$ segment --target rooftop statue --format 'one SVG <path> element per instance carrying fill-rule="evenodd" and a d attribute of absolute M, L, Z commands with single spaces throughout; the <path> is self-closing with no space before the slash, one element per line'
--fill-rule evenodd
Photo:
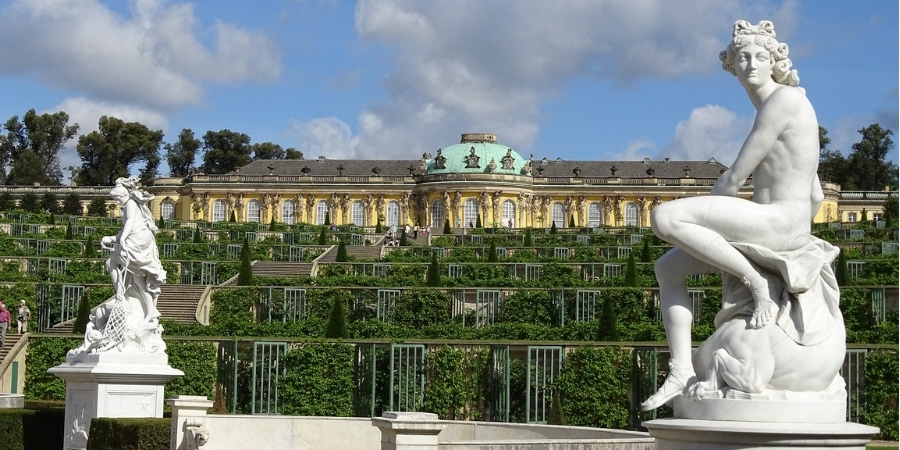
<path fill-rule="evenodd" d="M 698 400 L 713 398 L 782 398 L 813 393 L 816 399 L 837 400 L 846 394 L 839 372 L 845 353 L 845 330 L 838 307 L 839 291 L 830 264 L 838 252 L 833 246 L 810 235 L 811 222 L 824 198 L 817 175 L 819 149 L 817 117 L 788 58 L 788 45 L 776 41 L 773 23 L 765 20 L 754 26 L 742 20 L 734 24 L 733 39 L 720 56 L 724 69 L 735 75 L 757 111 L 754 124 L 734 163 L 719 177 L 708 196 L 679 199 L 659 205 L 651 213 L 653 233 L 676 246 L 656 262 L 662 313 L 671 354 L 669 375 L 658 391 L 641 405 L 644 410 L 654 409 L 683 395 Z M 691 354 L 692 303 L 684 283 L 687 275 L 721 273 L 723 278 L 722 309 L 715 318 L 716 332 Z M 736 194 L 752 172 L 755 185 L 752 200 L 737 199 Z"/>
<path fill-rule="evenodd" d="M 116 293 L 94 310 L 87 325 L 83 344 L 69 353 L 77 358 L 86 354 L 109 351 L 157 353 L 165 351 L 165 345 L 161 338 L 162 329 L 158 320 L 160 314 L 156 306 L 161 287 L 167 276 L 160 262 L 155 236 L 158 230 L 147 204 L 154 196 L 139 188 L 138 178 L 118 178 L 109 195 L 121 206 L 122 229 L 114 236 L 104 236 L 100 245 L 111 252 L 105 264 Z"/>

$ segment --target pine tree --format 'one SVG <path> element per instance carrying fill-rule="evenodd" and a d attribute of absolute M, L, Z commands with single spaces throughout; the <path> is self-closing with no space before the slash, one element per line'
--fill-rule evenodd
<path fill-rule="evenodd" d="M 444 222 L 443 230 L 443 234 L 447 235 L 452 234 L 452 232 L 449 218 L 446 218 Z"/>
<path fill-rule="evenodd" d="M 376 234 L 380 234 L 384 232 L 384 231 L 380 217 L 377 220 L 375 228 L 375 232 Z"/>
<path fill-rule="evenodd" d="M 328 241 L 328 238 L 326 232 L 326 227 L 322 226 L 318 240 L 318 245 L 327 245 Z"/>
<path fill-rule="evenodd" d="M 88 237 L 85 244 L 84 257 L 87 258 L 97 258 L 97 252 L 91 237 Z"/>
<path fill-rule="evenodd" d="M 532 232 L 530 227 L 525 229 L 525 235 L 523 241 L 523 246 L 528 247 L 534 246 L 533 245 Z"/>
<path fill-rule="evenodd" d="M 603 301 L 603 306 L 600 323 L 599 336 L 601 341 L 617 341 L 620 339 L 617 325 L 617 318 L 614 304 L 612 298 L 608 298 Z"/>
<path fill-rule="evenodd" d="M 547 425 L 567 425 L 560 398 L 562 393 L 557 389 L 553 393 L 551 404 L 547 417 Z"/>
<path fill-rule="evenodd" d="M 342 239 L 340 239 L 335 260 L 337 262 L 349 262 L 345 241 Z"/>
<path fill-rule="evenodd" d="M 86 326 L 90 319 L 91 309 L 89 303 L 89 295 L 82 295 L 79 301 L 75 323 L 74 321 L 73 333 L 83 335 L 86 330 Z"/>
<path fill-rule="evenodd" d="M 476 219 L 475 228 L 482 228 L 482 223 L 481 218 L 479 213 L 477 216 L 476 214 Z"/>
<path fill-rule="evenodd" d="M 625 276 L 624 285 L 627 287 L 638 287 L 638 277 L 635 260 L 633 252 L 630 252 L 627 262 Z"/>
<path fill-rule="evenodd" d="M 326 214 L 324 220 L 323 225 L 327 226 L 331 226 L 329 214 Z"/>
<path fill-rule="evenodd" d="M 229 222 L 234 223 L 236 222 L 236 211 L 234 210 L 232 210 L 230 215 Z"/>
<path fill-rule="evenodd" d="M 846 257 L 844 251 L 840 249 L 838 256 L 836 265 L 835 276 L 837 282 L 839 286 L 846 286 L 849 282 L 849 276 Z"/>
<path fill-rule="evenodd" d="M 275 214 L 273 213 L 271 218 L 269 226 L 270 231 L 275 229 L 276 225 L 275 216 Z"/>
<path fill-rule="evenodd" d="M 237 283 L 240 286 L 251 286 L 255 284 L 252 269 L 249 242 L 245 235 L 243 242 L 240 255 L 241 259 Z"/>
<path fill-rule="evenodd" d="M 343 305 L 343 301 L 339 296 L 333 297 L 332 305 L 329 316 L 326 329 L 326 338 L 338 339 L 347 338 L 348 336 L 347 320 Z"/>
<path fill-rule="evenodd" d="M 438 260 L 436 253 L 432 253 L 431 261 L 428 268 L 426 276 L 426 286 L 431 287 L 440 287 L 441 283 Z"/>
<path fill-rule="evenodd" d="M 642 245 L 641 256 L 640 260 L 644 263 L 648 263 L 652 262 L 652 257 L 649 243 L 649 239 L 642 239 L 643 244 Z"/>
<path fill-rule="evenodd" d="M 569 224 L 569 228 L 575 228 L 576 226 L 574 215 L 571 215 L 570 218 Z"/>
<path fill-rule="evenodd" d="M 193 236 L 193 243 L 203 243 L 204 241 L 203 237 L 203 233 L 200 231 L 199 227 L 195 228 Z"/>
<path fill-rule="evenodd" d="M 66 240 L 70 240 L 74 239 L 74 237 L 73 228 L 71 223 L 70 222 L 67 226 L 65 234 L 65 238 Z"/>
<path fill-rule="evenodd" d="M 557 229 L 555 221 L 552 221 L 551 224 L 550 230 L 550 234 L 557 234 Z"/>
<path fill-rule="evenodd" d="M 405 227 L 404 226 L 401 230 L 399 244 L 401 246 L 408 246 L 409 244 L 408 239 L 406 233 Z"/>
<path fill-rule="evenodd" d="M 494 263 L 498 261 L 496 245 L 492 238 L 490 244 L 488 254 L 488 259 L 487 257 L 488 262 Z"/>

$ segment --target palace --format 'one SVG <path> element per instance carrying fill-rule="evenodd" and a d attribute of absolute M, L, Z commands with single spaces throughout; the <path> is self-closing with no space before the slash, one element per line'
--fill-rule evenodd
<path fill-rule="evenodd" d="M 703 161 L 650 160 L 634 161 L 575 161 L 526 158 L 508 146 L 500 144 L 492 133 L 462 134 L 460 142 L 410 160 L 344 160 L 321 158 L 309 160 L 258 160 L 227 174 L 194 174 L 184 178 L 159 178 L 147 189 L 157 195 L 152 207 L 154 215 L 166 219 L 211 221 L 268 222 L 370 226 L 415 224 L 440 228 L 447 220 L 455 227 L 474 226 L 479 220 L 483 227 L 555 227 L 648 226 L 650 211 L 659 203 L 683 197 L 706 194 L 726 167 L 714 159 Z M 857 221 L 865 208 L 872 220 L 882 213 L 884 200 L 895 192 L 841 192 L 838 185 L 823 183 L 826 199 L 815 218 L 816 222 Z M 738 194 L 748 199 L 752 192 L 752 178 Z"/>

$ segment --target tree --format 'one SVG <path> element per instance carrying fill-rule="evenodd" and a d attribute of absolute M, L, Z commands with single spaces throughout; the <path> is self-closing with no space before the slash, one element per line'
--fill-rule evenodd
<path fill-rule="evenodd" d="M 11 195 L 8 191 L 3 191 L 5 192 L 0 193 L 0 211 L 6 211 L 14 209 L 15 205 L 14 201 Z"/>
<path fill-rule="evenodd" d="M 290 160 L 303 160 L 304 156 L 302 152 L 293 148 L 287 148 L 289 149 L 285 149 L 285 158 L 283 159 Z"/>
<path fill-rule="evenodd" d="M 229 222 L 234 223 L 236 223 L 236 211 L 233 209 L 232 209 L 229 220 Z"/>
<path fill-rule="evenodd" d="M 77 193 L 73 191 L 68 193 L 65 197 L 63 201 L 63 205 L 62 212 L 65 214 L 80 216 L 83 214 L 83 208 L 80 197 Z"/>
<path fill-rule="evenodd" d="M 531 229 L 530 227 L 525 229 L 525 235 L 523 241 L 523 246 L 527 247 L 531 247 L 533 245 L 533 241 L 532 236 Z"/>
<path fill-rule="evenodd" d="M 335 296 L 332 300 L 332 306 L 330 310 L 329 316 L 326 329 L 326 338 L 338 339 L 349 337 L 347 326 L 347 319 L 343 304 L 344 300 L 341 296 Z"/>
<path fill-rule="evenodd" d="M 614 303 L 612 298 L 606 298 L 603 302 L 600 324 L 599 336 L 601 341 L 617 341 L 620 339 L 617 325 L 617 317 Z"/>
<path fill-rule="evenodd" d="M 408 246 L 409 244 L 408 238 L 406 234 L 406 229 L 407 228 L 403 227 L 401 229 L 399 243 L 400 246 Z"/>
<path fill-rule="evenodd" d="M 826 181 L 838 183 L 843 180 L 846 162 L 842 154 L 839 150 L 834 150 L 827 148 L 831 141 L 827 136 L 827 130 L 823 127 L 819 126 L 819 139 L 820 153 L 818 170 L 818 174 L 821 181 Z"/>
<path fill-rule="evenodd" d="M 638 276 L 634 254 L 635 253 L 631 252 L 628 258 L 626 268 L 624 284 L 627 287 L 638 287 Z"/>
<path fill-rule="evenodd" d="M 348 262 L 348 256 L 345 241 L 342 239 L 340 239 L 335 260 L 337 262 Z"/>
<path fill-rule="evenodd" d="M 328 241 L 328 236 L 327 238 L 326 231 L 327 227 L 322 226 L 324 227 L 321 228 L 320 234 L 318 238 L 318 245 L 327 245 Z"/>
<path fill-rule="evenodd" d="M 41 207 L 40 200 L 38 196 L 35 192 L 29 190 L 23 194 L 19 201 L 19 208 L 29 212 L 34 213 L 41 212 Z"/>
<path fill-rule="evenodd" d="M 491 240 L 488 252 L 488 256 L 487 261 L 493 263 L 498 262 L 497 251 L 496 245 L 493 239 L 491 239 Z"/>
<path fill-rule="evenodd" d="M 443 233 L 447 235 L 452 234 L 452 231 L 449 218 L 448 218 L 444 220 Z"/>
<path fill-rule="evenodd" d="M 551 224 L 550 230 L 550 234 L 557 234 L 557 229 L 555 221 L 552 221 Z"/>
<path fill-rule="evenodd" d="M 200 140 L 195 138 L 193 131 L 188 128 L 184 128 L 179 134 L 176 142 L 169 144 L 165 144 L 166 153 L 166 157 L 170 170 L 170 175 L 174 177 L 183 177 L 188 175 L 193 166 L 198 151 L 202 144 Z"/>
<path fill-rule="evenodd" d="M 91 310 L 89 302 L 89 295 L 82 295 L 79 301 L 75 321 L 73 325 L 73 333 L 83 335 L 86 330 L 86 326 L 90 319 L 90 314 Z"/>
<path fill-rule="evenodd" d="M 84 258 L 97 258 L 97 251 L 94 245 L 92 238 L 88 237 L 85 244 L 85 249 L 83 254 Z"/>
<path fill-rule="evenodd" d="M 894 144 L 890 136 L 894 133 L 890 130 L 881 128 L 877 123 L 857 131 L 863 136 L 860 142 L 852 145 L 852 152 L 846 162 L 846 175 L 842 188 L 848 190 L 860 190 L 879 191 L 889 186 L 896 190 L 898 180 L 897 167 L 887 157 L 892 151 Z"/>
<path fill-rule="evenodd" d="M 203 136 L 203 161 L 202 172 L 209 174 L 224 174 L 232 171 L 251 162 L 252 147 L 250 143 L 250 137 L 246 134 L 234 132 L 227 129 L 223 129 L 217 132 L 209 131 Z"/>
<path fill-rule="evenodd" d="M 481 219 L 480 214 L 477 214 L 476 217 L 475 228 L 482 228 L 482 223 Z"/>
<path fill-rule="evenodd" d="M 837 282 L 839 286 L 844 286 L 849 284 L 849 274 L 847 264 L 847 260 L 844 251 L 840 249 L 838 256 L 835 269 L 835 277 Z"/>
<path fill-rule="evenodd" d="M 285 159 L 285 150 L 280 145 L 269 142 L 262 142 L 264 143 L 253 144 L 252 149 L 253 155 L 251 159 L 255 161 L 260 160 L 281 160 Z"/>
<path fill-rule="evenodd" d="M 142 161 L 146 164 L 140 171 L 141 182 L 147 183 L 157 176 L 157 172 L 160 161 L 159 150 L 163 137 L 162 130 L 152 130 L 138 122 L 126 122 L 114 117 L 102 116 L 99 120 L 99 129 L 79 138 L 76 150 L 82 162 L 81 166 L 78 170 L 75 181 L 82 185 L 100 185 L 109 186 L 114 185 L 117 178 L 130 176 L 131 165 Z"/>
<path fill-rule="evenodd" d="M 46 192 L 41 199 L 40 205 L 43 210 L 51 214 L 59 214 L 60 210 L 61 209 L 57 198 L 55 194 L 51 192 Z"/>
<path fill-rule="evenodd" d="M 427 270 L 426 277 L 426 286 L 431 287 L 440 287 L 441 283 L 438 260 L 436 253 L 432 252 L 431 261 Z"/>
<path fill-rule="evenodd" d="M 3 126 L 7 133 L 5 136 L 0 136 L 0 181 L 12 185 L 30 185 L 36 182 L 45 185 L 59 185 L 62 181 L 62 173 L 59 163 L 59 155 L 66 143 L 76 135 L 79 128 L 78 124 L 68 125 L 69 117 L 65 112 L 47 113 L 39 115 L 32 108 L 24 116 L 20 123 L 18 116 L 11 117 Z"/>
<path fill-rule="evenodd" d="M 574 228 L 576 227 L 576 223 L 574 217 L 574 215 L 571 215 L 570 218 L 569 224 L 569 228 Z"/>
<path fill-rule="evenodd" d="M 640 257 L 641 262 L 648 263 L 652 262 L 652 256 L 650 247 L 649 243 L 649 239 L 644 238 L 641 243 L 643 243 L 641 253 L 641 259 Z"/>
<path fill-rule="evenodd" d="M 253 276 L 249 244 L 248 240 L 245 235 L 242 245 L 240 256 L 241 260 L 237 283 L 240 286 L 250 286 L 254 285 L 254 276 Z"/>
<path fill-rule="evenodd" d="M 104 198 L 98 197 L 94 197 L 90 202 L 87 209 L 87 215 L 92 216 L 103 217 L 107 216 L 108 211 L 106 206 L 106 202 Z"/>
<path fill-rule="evenodd" d="M 194 232 L 192 236 L 192 242 L 195 243 L 203 243 L 204 241 L 204 236 L 199 227 L 194 229 Z"/>
<path fill-rule="evenodd" d="M 65 239 L 68 240 L 73 240 L 74 238 L 74 233 L 73 228 L 71 222 L 67 224 L 67 225 L 65 233 Z"/>

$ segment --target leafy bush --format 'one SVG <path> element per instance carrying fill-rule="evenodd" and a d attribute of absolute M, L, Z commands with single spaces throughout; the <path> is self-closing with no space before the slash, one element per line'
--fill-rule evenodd
<path fill-rule="evenodd" d="M 629 350 L 612 347 L 596 348 L 592 347 L 580 347 L 567 354 L 561 373 L 555 384 L 561 398 L 562 408 L 569 425 L 621 429 L 628 427 L 629 407 L 628 395 L 630 387 L 631 367 L 631 356 Z"/>
<path fill-rule="evenodd" d="M 91 422 L 87 450 L 169 450 L 170 444 L 171 418 L 93 418 Z"/>
<path fill-rule="evenodd" d="M 352 345 L 321 342 L 311 342 L 291 349 L 285 356 L 286 374 L 280 378 L 278 386 L 279 397 L 283 402 L 283 413 L 287 415 L 303 415 L 347 417 L 353 415 L 353 395 L 356 387 L 355 358 L 355 349 Z"/>

